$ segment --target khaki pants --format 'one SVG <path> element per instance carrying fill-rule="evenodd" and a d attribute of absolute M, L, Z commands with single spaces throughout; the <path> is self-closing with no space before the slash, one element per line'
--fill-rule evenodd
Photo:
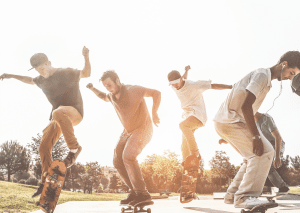
<path fill-rule="evenodd" d="M 180 123 L 179 126 L 183 134 L 182 137 L 182 144 L 181 148 L 183 157 L 183 162 L 189 156 L 196 153 L 198 151 L 198 147 L 196 142 L 195 139 L 194 134 L 195 130 L 203 126 L 202 122 L 195 117 L 194 116 L 190 116 L 185 120 Z"/>
<path fill-rule="evenodd" d="M 73 107 L 69 106 L 61 106 L 52 112 L 53 119 L 47 127 L 43 130 L 43 134 L 41 143 L 39 147 L 39 152 L 41 160 L 43 173 L 47 171 L 50 166 L 52 162 L 52 149 L 55 144 L 58 140 L 62 133 L 69 149 L 75 149 L 79 147 L 79 145 L 75 136 L 73 127 L 80 123 L 82 121 L 82 117 L 80 113 Z"/>
<path fill-rule="evenodd" d="M 273 158 L 274 154 L 274 150 L 270 142 L 260 133 L 263 142 L 264 152 L 262 156 L 256 156 L 253 152 L 252 136 L 246 124 L 242 123 L 221 123 L 215 122 L 215 128 L 218 134 L 225 140 L 232 145 L 235 150 L 241 154 L 244 158 L 244 162 L 240 168 L 233 181 L 226 192 L 234 196 L 234 203 L 238 202 L 241 198 L 246 197 L 258 197 L 261 193 L 263 189 L 264 184 L 268 175 Z"/>

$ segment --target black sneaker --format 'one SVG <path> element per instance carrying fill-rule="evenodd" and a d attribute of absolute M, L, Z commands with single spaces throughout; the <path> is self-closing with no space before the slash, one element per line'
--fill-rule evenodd
<path fill-rule="evenodd" d="M 152 200 L 151 195 L 149 193 L 145 193 L 143 194 L 137 194 L 134 200 L 129 203 L 129 205 L 134 206 L 139 203 L 141 202 L 145 202 L 150 201 Z"/>
<path fill-rule="evenodd" d="M 41 194 L 43 190 L 44 184 L 42 183 L 40 183 L 39 186 L 32 196 L 32 198 L 37 196 Z"/>
<path fill-rule="evenodd" d="M 275 194 L 279 196 L 280 195 L 285 195 L 289 193 L 290 189 L 288 187 L 285 186 L 278 189 L 280 190 Z"/>
<path fill-rule="evenodd" d="M 83 147 L 79 146 L 77 151 L 78 152 L 74 153 L 70 151 L 67 156 L 64 160 L 64 162 L 67 168 L 71 167 L 75 162 L 82 149 L 82 148 Z"/>
<path fill-rule="evenodd" d="M 134 191 L 132 191 L 128 194 L 127 198 L 120 201 L 120 204 L 128 204 L 135 199 L 136 195 Z"/>

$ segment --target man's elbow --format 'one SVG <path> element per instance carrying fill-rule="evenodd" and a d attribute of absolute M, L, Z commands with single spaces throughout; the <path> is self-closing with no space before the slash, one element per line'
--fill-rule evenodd
<path fill-rule="evenodd" d="M 155 97 L 160 99 L 161 97 L 161 92 L 157 90 L 156 89 L 154 95 Z"/>

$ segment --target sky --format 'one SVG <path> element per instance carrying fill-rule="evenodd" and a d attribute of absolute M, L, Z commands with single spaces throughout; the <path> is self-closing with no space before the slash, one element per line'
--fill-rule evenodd
<path fill-rule="evenodd" d="M 31 66 L 29 59 L 35 53 L 41 52 L 46 53 L 54 68 L 67 67 L 81 69 L 85 66 L 82 54 L 83 45 L 89 48 L 92 71 L 91 77 L 80 80 L 80 87 L 84 103 L 84 120 L 75 128 L 75 134 L 83 149 L 77 160 L 82 163 L 97 161 L 103 166 L 112 166 L 114 149 L 123 128 L 112 105 L 99 99 L 85 86 L 90 83 L 103 92 L 107 92 L 99 80 L 103 72 L 109 69 L 115 70 L 124 84 L 138 85 L 162 91 L 162 100 L 158 112 L 161 122 L 160 127 L 154 127 L 153 138 L 137 159 L 142 163 L 147 155 L 162 154 L 166 149 L 176 153 L 181 157 L 181 132 L 179 128 L 182 111 L 179 100 L 174 92 L 168 85 L 167 74 L 172 70 L 178 70 L 183 74 L 185 65 L 191 65 L 188 80 L 212 80 L 212 83 L 233 84 L 250 72 L 258 68 L 267 68 L 273 66 L 285 52 L 300 49 L 299 11 L 300 1 L 242 1 L 238 0 L 200 1 L 143 1 L 139 0 L 135 1 L 33 1 L 0 1 L 0 74 L 5 73 L 35 77 L 39 75 L 35 70 L 27 71 Z M 31 138 L 42 132 L 49 122 L 51 106 L 42 92 L 36 85 L 28 85 L 13 79 L 0 80 L 0 145 L 8 140 L 16 140 L 24 146 L 31 142 Z M 227 97 L 229 90 L 208 90 L 203 93 L 207 111 L 208 121 L 205 127 L 198 129 L 194 134 L 207 170 L 210 162 L 216 151 L 225 151 L 233 164 L 240 165 L 242 158 L 230 145 L 218 145 L 219 137 L 214 128 L 213 119 L 221 104 Z M 283 90 L 269 114 L 273 117 L 286 144 L 285 155 L 296 156 L 300 147 L 298 121 L 300 117 L 299 105 L 300 98 L 292 93 L 289 80 L 282 82 Z M 263 113 L 270 108 L 280 89 L 280 82 L 273 80 L 271 89 L 259 111 Z M 150 113 L 152 109 L 152 98 L 145 98 Z"/>

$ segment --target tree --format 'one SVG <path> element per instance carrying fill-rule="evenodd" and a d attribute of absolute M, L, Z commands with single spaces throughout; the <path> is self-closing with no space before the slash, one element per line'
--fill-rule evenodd
<path fill-rule="evenodd" d="M 98 163 L 99 162 L 89 162 L 91 163 L 87 163 L 84 167 L 85 169 L 85 173 L 78 175 L 81 177 L 77 180 L 79 180 L 80 187 L 84 190 L 84 194 L 87 191 L 91 194 L 93 190 L 93 189 L 97 189 L 99 187 L 101 180 L 103 174 L 100 166 Z"/>
<path fill-rule="evenodd" d="M 11 175 L 17 173 L 17 172 L 28 171 L 31 159 L 30 152 L 16 141 L 6 141 L 5 143 L 0 146 L 0 169 L 4 169 L 3 170 L 8 177 L 8 181 L 10 181 L 10 179 Z"/>
<path fill-rule="evenodd" d="M 56 143 L 53 148 L 52 153 L 52 158 L 55 159 L 63 160 L 66 157 L 68 150 L 66 143 L 63 137 L 64 136 L 61 136 Z M 31 151 L 33 155 L 34 158 L 32 159 L 36 162 L 40 162 L 39 148 L 42 138 L 43 137 L 39 134 L 37 134 L 37 137 L 32 137 L 32 142 L 28 144 L 27 145 L 27 146 Z"/>
<path fill-rule="evenodd" d="M 226 152 L 222 151 L 216 151 L 216 153 L 215 155 L 209 163 L 211 167 L 212 178 L 213 177 L 214 178 L 213 182 L 218 185 L 225 185 L 227 181 L 228 185 L 230 181 L 233 177 L 234 178 L 236 170 L 235 169 L 234 165 L 233 165 L 229 162 L 229 158 L 230 157 L 226 156 Z M 223 182 L 226 181 L 225 183 Z"/>
<path fill-rule="evenodd" d="M 70 189 L 72 188 L 73 193 L 76 189 L 80 189 L 81 187 L 80 183 L 81 175 L 85 174 L 86 171 L 84 166 L 83 165 L 79 163 L 76 163 L 72 165 L 73 166 L 67 169 L 67 173 L 65 181 L 65 188 Z"/>
<path fill-rule="evenodd" d="M 21 179 L 28 180 L 26 179 L 30 178 L 30 174 L 26 171 L 24 172 L 23 170 L 22 172 L 18 172 L 14 175 L 14 179 L 15 177 L 19 182 Z"/>
<path fill-rule="evenodd" d="M 34 166 L 33 167 L 34 174 L 37 179 L 41 179 L 42 171 L 42 167 L 41 162 L 37 162 L 39 161 L 35 162 Z"/>
<path fill-rule="evenodd" d="M 109 180 L 106 176 L 102 176 L 101 181 L 101 183 L 104 191 L 108 186 L 109 182 Z"/>
<path fill-rule="evenodd" d="M 118 179 L 116 175 L 115 174 L 110 178 L 110 182 L 109 189 L 110 189 L 114 191 L 116 191 L 118 188 Z"/>

